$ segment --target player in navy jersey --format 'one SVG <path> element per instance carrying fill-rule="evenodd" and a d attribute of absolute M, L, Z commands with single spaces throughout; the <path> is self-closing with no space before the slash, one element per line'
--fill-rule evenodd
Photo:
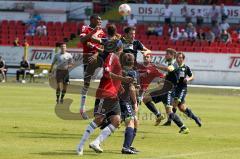
<path fill-rule="evenodd" d="M 136 31 L 134 27 L 126 27 L 124 30 L 124 35 L 121 39 L 123 43 L 123 52 L 130 53 L 132 53 L 134 55 L 135 59 L 136 62 L 137 59 L 137 54 L 139 51 L 143 54 L 147 54 L 151 53 L 151 51 L 143 45 L 140 41 L 135 39 Z"/>
<path fill-rule="evenodd" d="M 178 66 L 177 72 L 178 76 L 178 81 L 176 86 L 174 102 L 174 106 L 179 108 L 180 111 L 184 113 L 190 118 L 194 120 L 199 127 L 202 125 L 200 119 L 194 114 L 190 108 L 186 107 L 185 102 L 185 98 L 187 94 L 187 83 L 193 80 L 194 78 L 193 74 L 189 66 L 188 66 L 184 64 L 185 56 L 183 52 L 179 52 L 176 56 L 176 59 Z M 165 124 L 162 125 L 166 126 L 171 125 L 171 120 L 169 117 L 168 120 Z"/>
<path fill-rule="evenodd" d="M 136 114 L 138 110 L 138 105 L 136 93 L 137 76 L 137 72 L 133 69 L 134 65 L 134 57 L 131 53 L 127 53 L 122 55 L 121 61 L 123 68 L 123 76 L 127 76 L 131 77 L 136 80 L 132 83 L 130 83 L 122 82 L 122 86 L 124 90 L 119 96 L 121 109 L 121 113 L 122 119 L 125 123 L 126 128 L 125 130 L 125 134 L 123 146 L 122 151 L 123 154 L 135 154 L 140 151 L 136 150 L 136 148 L 132 147 L 132 144 L 137 132 L 138 122 L 138 120 Z"/>
<path fill-rule="evenodd" d="M 167 49 L 166 52 L 165 58 L 168 64 L 168 66 L 155 66 L 161 70 L 166 71 L 167 71 L 167 73 L 165 79 L 164 84 L 162 89 L 156 90 L 146 94 L 143 99 L 143 101 L 147 107 L 151 107 L 156 110 L 157 110 L 155 106 L 152 102 L 157 103 L 162 102 L 164 105 L 168 115 L 170 119 L 174 121 L 174 122 L 180 129 L 179 133 L 181 133 L 185 134 L 189 133 L 189 129 L 184 125 L 179 116 L 172 111 L 172 105 L 174 94 L 175 89 L 177 82 L 177 71 L 176 73 L 177 67 L 178 67 L 176 62 L 175 61 L 176 51 L 173 49 Z M 158 125 L 160 122 L 156 121 L 156 124 L 154 125 Z"/>

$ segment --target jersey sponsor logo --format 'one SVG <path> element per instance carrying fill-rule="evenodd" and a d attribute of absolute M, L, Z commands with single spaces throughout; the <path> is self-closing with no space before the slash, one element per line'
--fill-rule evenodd
<path fill-rule="evenodd" d="M 231 56 L 233 57 L 230 57 L 231 61 L 229 67 L 231 69 L 236 68 L 240 68 L 240 57 L 235 56 Z"/>

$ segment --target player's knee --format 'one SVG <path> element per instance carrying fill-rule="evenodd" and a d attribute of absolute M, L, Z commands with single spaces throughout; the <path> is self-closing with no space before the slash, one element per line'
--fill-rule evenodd
<path fill-rule="evenodd" d="M 179 104 L 178 107 L 181 112 L 185 112 L 185 108 L 183 104 Z"/>
<path fill-rule="evenodd" d="M 97 126 L 98 124 L 98 126 L 102 124 L 104 117 L 100 115 L 99 116 L 95 116 L 94 122 L 95 122 Z"/>
<path fill-rule="evenodd" d="M 143 99 L 143 101 L 145 104 L 151 101 L 151 97 L 150 94 L 146 94 Z"/>
<path fill-rule="evenodd" d="M 120 126 L 121 120 L 119 115 L 115 115 L 111 117 L 111 123 L 115 128 L 116 126 L 116 128 Z"/>

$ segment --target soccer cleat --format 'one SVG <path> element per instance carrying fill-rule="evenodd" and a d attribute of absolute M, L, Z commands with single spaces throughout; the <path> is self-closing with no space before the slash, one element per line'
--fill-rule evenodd
<path fill-rule="evenodd" d="M 123 153 L 121 154 L 136 154 L 138 153 L 134 151 L 129 148 L 127 148 L 123 147 L 121 152 Z"/>
<path fill-rule="evenodd" d="M 56 103 L 57 104 L 59 104 L 59 100 L 57 98 Z"/>
<path fill-rule="evenodd" d="M 93 149 L 96 153 L 102 153 L 103 151 L 103 149 L 98 145 L 94 144 L 94 142 L 93 142 L 89 144 L 89 148 Z"/>
<path fill-rule="evenodd" d="M 179 133 L 183 134 L 187 134 L 190 133 L 189 129 L 185 127 L 182 127 L 179 132 Z"/>
<path fill-rule="evenodd" d="M 60 104 L 63 104 L 63 101 L 65 100 L 61 99 L 60 100 Z"/>
<path fill-rule="evenodd" d="M 169 120 L 165 122 L 162 126 L 171 126 L 171 120 L 170 122 Z"/>
<path fill-rule="evenodd" d="M 27 82 L 24 80 L 22 80 L 22 83 L 25 84 Z"/>
<path fill-rule="evenodd" d="M 78 156 L 82 156 L 83 154 L 83 149 L 80 148 L 78 144 L 77 150 L 77 154 Z"/>
<path fill-rule="evenodd" d="M 84 120 L 88 120 L 89 118 L 86 112 L 85 111 L 80 109 L 80 114 Z"/>
<path fill-rule="evenodd" d="M 3 80 L 0 82 L 4 83 L 7 81 Z"/>
<path fill-rule="evenodd" d="M 202 126 L 201 120 L 198 116 L 196 120 L 195 119 L 196 124 L 200 127 Z"/>
<path fill-rule="evenodd" d="M 157 117 L 155 122 L 155 126 L 158 126 L 164 118 L 164 117 L 165 116 L 161 115 Z"/>
<path fill-rule="evenodd" d="M 135 153 L 141 152 L 135 148 L 131 146 L 130 149 L 135 152 L 137 152 Z"/>

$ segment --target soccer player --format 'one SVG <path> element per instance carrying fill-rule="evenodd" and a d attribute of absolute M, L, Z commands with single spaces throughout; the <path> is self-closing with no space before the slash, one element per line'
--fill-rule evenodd
<path fill-rule="evenodd" d="M 122 55 L 121 61 L 123 68 L 123 76 L 129 76 L 136 80 L 132 83 L 128 83 L 122 82 L 122 86 L 124 90 L 119 96 L 121 109 L 121 113 L 122 119 L 125 123 L 126 127 L 125 132 L 125 136 L 122 151 L 123 154 L 135 154 L 140 151 L 135 149 L 135 148 L 131 146 L 136 135 L 137 131 L 138 124 L 138 120 L 136 114 L 138 110 L 138 104 L 136 95 L 137 73 L 133 68 L 134 66 L 134 57 L 131 53 L 127 53 Z"/>
<path fill-rule="evenodd" d="M 134 27 L 129 27 L 131 26 L 124 28 L 124 35 L 121 39 L 123 43 L 123 52 L 130 53 L 132 53 L 134 55 L 135 59 L 136 62 L 137 58 L 137 54 L 139 50 L 142 54 L 148 54 L 152 52 L 144 46 L 140 41 L 135 39 L 136 31 Z"/>
<path fill-rule="evenodd" d="M 98 51 L 96 47 L 91 47 L 87 44 L 90 42 L 96 45 L 97 46 L 99 46 L 100 45 L 96 43 L 91 40 L 91 38 L 96 32 L 100 30 L 102 32 L 97 36 L 100 38 L 105 37 L 105 33 L 102 31 L 101 26 L 101 20 L 100 16 L 96 15 L 92 15 L 90 18 L 90 25 L 88 26 L 82 26 L 80 37 L 80 40 L 83 45 L 83 54 L 84 74 L 84 86 L 81 91 L 81 98 L 80 109 L 80 113 L 84 119 L 88 119 L 88 117 L 86 113 L 85 112 L 85 106 L 86 98 L 89 86 L 90 86 L 90 81 L 92 76 L 97 68 L 100 67 L 99 63 L 93 61 L 96 61 L 98 55 Z"/>
<path fill-rule="evenodd" d="M 110 117 L 110 119 L 111 123 L 102 130 L 100 134 L 94 141 L 90 143 L 89 147 L 93 149 L 95 152 L 99 153 L 103 152 L 102 148 L 100 146 L 101 143 L 109 136 L 113 133 L 120 124 L 120 108 L 118 96 L 118 92 L 120 91 L 121 82 L 123 81 L 127 83 L 129 83 L 133 81 L 134 80 L 130 77 L 123 77 L 122 74 L 122 70 L 119 59 L 119 56 L 121 52 L 117 52 L 116 54 L 112 53 L 109 54 L 105 61 L 103 66 L 104 70 L 98 89 L 96 93 L 95 107 L 94 110 L 94 119 L 87 127 L 77 148 L 77 151 L 78 155 L 83 155 L 83 148 L 84 144 L 89 137 L 94 131 L 97 127 L 101 125 L 105 117 Z"/>
<path fill-rule="evenodd" d="M 145 92 L 146 92 L 149 85 L 153 80 L 159 78 L 163 78 L 164 76 L 164 74 L 159 71 L 154 64 L 151 63 L 152 57 L 152 55 L 151 54 L 147 54 L 143 56 L 143 64 L 138 63 L 137 66 L 137 70 L 139 71 L 140 77 L 140 82 L 139 101 L 141 102 Z M 156 117 L 156 121 L 155 125 L 157 126 L 164 118 L 164 116 L 155 108 L 157 107 L 152 107 L 151 105 L 147 105 L 147 107 Z"/>
<path fill-rule="evenodd" d="M 56 96 L 56 101 L 58 105 L 59 103 L 60 102 L 62 104 L 63 103 L 63 99 L 65 95 L 67 90 L 67 86 L 69 82 L 69 70 L 72 66 L 73 68 L 73 58 L 71 54 L 66 51 L 67 47 L 66 48 L 66 43 L 61 43 L 61 49 L 60 53 L 55 54 L 51 67 L 49 72 L 51 73 L 55 64 L 57 65 L 56 68 L 56 79 L 57 83 Z M 62 88 L 61 90 L 61 86 L 62 84 Z M 60 97 L 60 101 L 59 100 Z"/>
<path fill-rule="evenodd" d="M 170 119 L 174 121 L 174 122 L 180 129 L 179 133 L 181 133 L 185 134 L 189 133 L 189 129 L 184 125 L 180 118 L 177 114 L 173 113 L 172 108 L 173 94 L 175 90 L 175 87 L 177 83 L 177 76 L 176 74 L 177 64 L 175 61 L 176 51 L 173 49 L 169 49 L 171 48 L 167 49 L 166 48 L 166 53 L 165 58 L 168 63 L 168 66 L 155 66 L 159 69 L 168 72 L 165 78 L 165 81 L 162 89 L 158 90 L 145 94 L 144 98 L 143 99 L 144 104 L 148 107 L 152 107 L 152 109 L 156 109 L 155 105 L 151 102 L 157 103 L 162 102 L 164 105 L 166 109 L 168 115 Z M 169 88 L 173 87 L 173 89 L 169 90 L 168 86 Z M 164 90 L 168 90 L 165 92 L 164 94 Z M 171 83 L 172 86 L 170 86 Z"/>
<path fill-rule="evenodd" d="M 188 82 L 193 80 L 194 78 L 193 74 L 189 66 L 188 66 L 184 64 L 185 56 L 183 52 L 179 52 L 176 56 L 176 60 L 179 67 L 178 68 L 178 80 L 175 93 L 174 104 L 175 107 L 178 107 L 179 110 L 185 114 L 190 118 L 194 120 L 199 127 L 201 127 L 202 124 L 201 123 L 200 118 L 195 115 L 190 108 L 186 107 L 185 102 L 185 98 L 187 94 L 187 84 Z M 171 124 L 171 119 L 169 118 L 167 122 L 163 125 L 167 126 L 170 126 Z"/>

